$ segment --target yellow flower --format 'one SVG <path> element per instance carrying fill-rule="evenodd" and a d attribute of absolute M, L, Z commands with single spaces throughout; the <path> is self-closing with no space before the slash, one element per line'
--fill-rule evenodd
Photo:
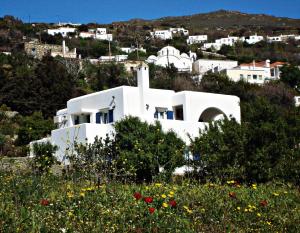
<path fill-rule="evenodd" d="M 155 186 L 160 187 L 163 185 L 160 183 L 156 183 Z"/>
<path fill-rule="evenodd" d="M 160 196 L 165 199 L 167 197 L 165 196 L 167 195 L 163 194 Z"/>
<path fill-rule="evenodd" d="M 193 212 L 193 211 L 189 209 L 186 211 L 190 214 L 194 213 Z"/>
<path fill-rule="evenodd" d="M 284 194 L 288 194 L 288 192 L 286 191 L 284 191 Z"/>
<path fill-rule="evenodd" d="M 273 195 L 275 196 L 279 196 L 279 194 L 274 192 Z"/>
<path fill-rule="evenodd" d="M 83 197 L 85 197 L 85 193 L 84 192 L 80 192 L 80 196 Z"/>
<path fill-rule="evenodd" d="M 205 209 L 203 208 L 202 207 L 201 212 L 205 212 Z"/>
<path fill-rule="evenodd" d="M 174 195 L 174 192 L 172 191 L 170 191 L 170 195 Z"/>
<path fill-rule="evenodd" d="M 189 208 L 187 206 L 183 206 L 184 209 L 188 210 Z"/>
<path fill-rule="evenodd" d="M 73 192 L 67 192 L 68 199 L 69 198 L 73 198 L 74 196 Z"/>
<path fill-rule="evenodd" d="M 165 209 L 166 208 L 168 207 L 168 204 L 164 202 L 162 205 Z"/>
<path fill-rule="evenodd" d="M 267 226 L 268 225 L 272 225 L 270 221 L 266 221 Z"/>
<path fill-rule="evenodd" d="M 261 217 L 261 214 L 259 213 L 256 214 L 258 215 L 256 216 Z"/>
<path fill-rule="evenodd" d="M 257 189 L 257 185 L 256 184 L 252 184 L 252 188 L 256 190 Z"/>
<path fill-rule="evenodd" d="M 170 198 L 175 197 L 171 194 L 168 194 L 168 198 L 169 196 Z"/>
<path fill-rule="evenodd" d="M 68 212 L 68 216 L 71 217 L 73 216 L 73 214 L 70 210 L 70 212 Z"/>
<path fill-rule="evenodd" d="M 239 212 L 241 209 L 241 207 L 238 206 L 237 209 Z"/>
<path fill-rule="evenodd" d="M 233 180 L 229 181 L 227 181 L 227 184 L 234 184 L 236 182 Z"/>

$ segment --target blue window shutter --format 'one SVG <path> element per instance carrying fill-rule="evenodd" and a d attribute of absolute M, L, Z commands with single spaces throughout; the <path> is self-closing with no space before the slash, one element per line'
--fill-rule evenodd
<path fill-rule="evenodd" d="M 172 120 L 174 119 L 174 115 L 173 111 L 167 111 L 167 119 Z"/>
<path fill-rule="evenodd" d="M 79 117 L 77 116 L 75 116 L 75 125 L 78 125 L 79 123 Z"/>
<path fill-rule="evenodd" d="M 194 154 L 193 157 L 194 162 L 195 161 L 199 161 L 200 159 L 200 154 L 196 153 L 198 154 Z"/>
<path fill-rule="evenodd" d="M 113 109 L 109 110 L 109 123 L 112 123 L 114 120 Z"/>
<path fill-rule="evenodd" d="M 97 124 L 101 124 L 101 120 L 102 114 L 103 113 L 100 112 L 96 113 L 96 122 Z"/>
<path fill-rule="evenodd" d="M 157 110 L 154 114 L 154 118 L 157 119 L 158 119 L 158 114 Z"/>

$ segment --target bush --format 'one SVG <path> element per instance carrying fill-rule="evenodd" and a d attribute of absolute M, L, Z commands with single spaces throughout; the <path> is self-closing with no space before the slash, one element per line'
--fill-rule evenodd
<path fill-rule="evenodd" d="M 57 147 L 52 145 L 52 144 L 48 142 L 46 143 L 37 143 L 33 144 L 33 149 L 34 157 L 32 163 L 33 170 L 38 174 L 41 174 L 49 172 L 50 168 L 57 162 L 54 156 L 54 154 L 58 148 Z"/>

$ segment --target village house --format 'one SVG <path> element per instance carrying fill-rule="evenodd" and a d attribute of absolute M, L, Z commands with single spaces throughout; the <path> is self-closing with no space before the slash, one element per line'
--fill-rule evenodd
<path fill-rule="evenodd" d="M 300 107 L 300 96 L 296 96 L 294 97 L 295 105 L 296 107 Z"/>
<path fill-rule="evenodd" d="M 40 43 L 39 41 L 35 40 L 33 41 L 24 43 L 24 49 L 26 53 L 27 54 L 34 57 L 38 59 L 42 59 L 45 55 L 49 55 L 53 57 L 60 56 L 66 58 L 70 58 L 74 59 L 77 58 L 77 52 L 75 47 L 72 51 L 66 45 L 64 40 L 63 39 L 62 45 L 53 45 Z"/>
<path fill-rule="evenodd" d="M 193 69 L 194 73 L 198 75 L 198 79 L 200 80 L 203 76 L 204 75 L 209 72 L 213 73 L 217 73 L 224 72 L 225 70 L 233 68 L 238 66 L 238 62 L 237 61 L 225 60 L 218 60 L 202 59 L 198 59 L 200 60 L 196 60 L 193 64 Z"/>
<path fill-rule="evenodd" d="M 249 44 L 255 44 L 259 42 L 264 40 L 264 37 L 262 36 L 258 36 L 256 33 L 255 35 L 251 35 L 246 37 L 242 37 L 241 40 L 247 42 Z"/>
<path fill-rule="evenodd" d="M 206 43 L 203 45 L 203 49 L 214 49 L 218 51 L 219 50 L 220 50 L 223 45 L 233 46 L 236 42 L 241 41 L 243 40 L 238 37 L 233 37 L 227 36 L 229 37 L 217 39 L 214 43 Z"/>
<path fill-rule="evenodd" d="M 113 35 L 111 34 L 107 34 L 107 29 L 105 28 L 98 28 L 96 29 L 89 29 L 88 32 L 81 32 L 79 33 L 79 37 L 84 38 L 91 38 L 101 40 L 113 41 Z"/>
<path fill-rule="evenodd" d="M 57 129 L 51 131 L 51 137 L 36 142 L 50 142 L 54 145 L 59 146 L 55 156 L 61 161 L 66 162 L 65 155 L 73 150 L 74 143 L 93 143 L 96 136 L 103 139 L 107 135 L 112 136 L 114 122 L 124 119 L 127 116 L 135 116 L 146 122 L 151 123 L 159 121 L 164 131 L 172 130 L 187 143 L 191 142 L 189 137 L 194 137 L 199 135 L 199 129 L 204 129 L 208 122 L 232 117 L 239 123 L 241 119 L 240 108 L 240 99 L 235 96 L 189 91 L 176 92 L 172 90 L 163 90 L 150 88 L 149 83 L 149 69 L 147 65 L 141 64 L 137 71 L 137 79 L 138 83 L 137 87 L 129 86 L 123 86 L 110 89 L 71 99 L 67 103 L 67 108 L 60 110 L 54 118 L 54 121 L 57 125 Z M 35 141 L 30 144 L 32 146 Z"/>
<path fill-rule="evenodd" d="M 169 31 L 173 34 L 175 34 L 187 36 L 189 35 L 189 30 L 188 30 L 184 28 L 169 28 Z"/>
<path fill-rule="evenodd" d="M 173 38 L 172 33 L 171 31 L 167 30 L 156 30 L 152 32 L 150 32 L 150 34 L 152 37 L 153 38 L 157 38 L 163 40 L 171 39 Z"/>
<path fill-rule="evenodd" d="M 208 40 L 208 36 L 206 35 L 192 35 L 194 36 L 189 36 L 187 40 L 187 44 L 199 44 L 204 42 Z"/>
<path fill-rule="evenodd" d="M 157 56 L 152 55 L 147 58 L 146 62 L 148 63 L 152 63 L 159 66 L 166 67 L 170 66 L 172 64 L 177 68 L 179 72 L 191 72 L 192 70 L 192 64 L 196 58 L 196 57 L 195 53 L 191 53 L 190 56 L 185 53 L 180 54 L 179 50 L 171 46 L 167 46 L 163 48 L 157 53 Z"/>
<path fill-rule="evenodd" d="M 67 37 L 68 35 L 68 33 L 74 33 L 76 32 L 76 28 L 66 27 L 59 27 L 61 28 L 53 29 L 48 29 L 47 32 L 48 34 L 53 36 L 57 34 L 61 34 L 63 37 Z"/>
<path fill-rule="evenodd" d="M 227 69 L 226 72 L 227 76 L 232 80 L 237 82 L 238 81 L 243 80 L 250 83 L 257 84 L 263 84 L 271 80 L 276 80 L 280 79 L 280 73 L 281 75 L 280 68 L 287 63 L 282 62 L 278 62 L 270 63 L 270 60 L 268 60 L 259 62 L 254 61 L 251 63 L 245 64 L 241 64 L 237 67 L 231 69 Z"/>
<path fill-rule="evenodd" d="M 137 51 L 137 50 L 141 52 L 145 53 L 148 51 L 142 47 L 137 48 L 135 47 L 122 47 L 119 49 L 123 52 L 127 53 L 127 54 Z"/>

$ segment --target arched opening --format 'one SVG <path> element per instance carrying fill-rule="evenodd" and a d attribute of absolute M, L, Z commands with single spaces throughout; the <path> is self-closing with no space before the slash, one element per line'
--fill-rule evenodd
<path fill-rule="evenodd" d="M 226 116 L 222 111 L 216 108 L 212 107 L 211 108 L 207 108 L 206 110 L 202 112 L 201 116 L 199 118 L 199 122 L 209 122 L 213 121 L 220 120 L 224 119 Z"/>

